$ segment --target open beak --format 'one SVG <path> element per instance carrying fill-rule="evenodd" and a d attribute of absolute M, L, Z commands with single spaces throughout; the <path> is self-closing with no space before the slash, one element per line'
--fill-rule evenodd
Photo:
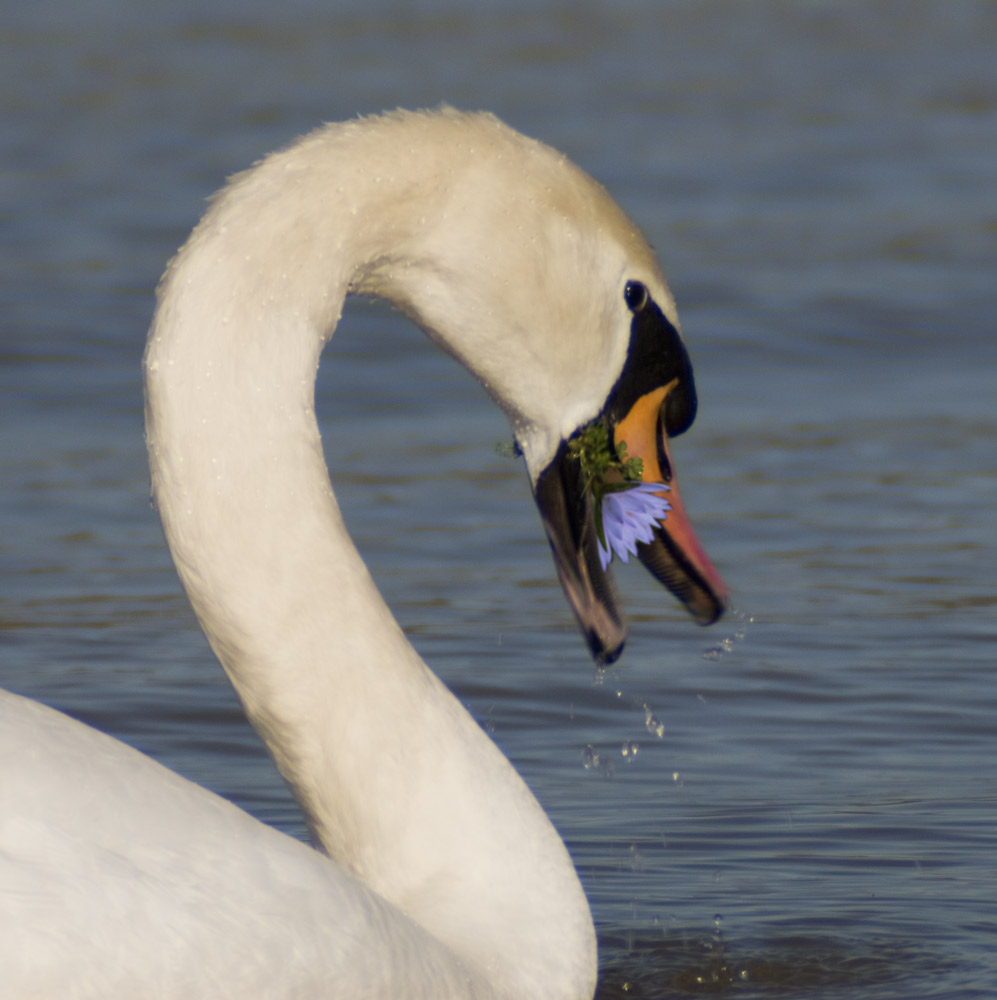
<path fill-rule="evenodd" d="M 651 483 L 664 483 L 670 489 L 660 494 L 672 506 L 665 518 L 654 527 L 654 540 L 648 543 L 637 543 L 637 555 L 648 570 L 683 603 L 699 624 L 708 625 L 717 620 L 724 611 L 728 594 L 726 587 L 698 541 L 686 514 L 673 471 L 664 420 L 664 405 L 669 393 L 677 384 L 677 379 L 638 398 L 625 415 L 613 427 L 614 442 L 625 442 L 628 457 L 641 459 L 643 464 L 643 481 Z"/>
<path fill-rule="evenodd" d="M 602 567 L 598 552 L 592 499 L 584 487 L 580 466 L 563 441 L 554 459 L 538 477 L 534 490 L 560 581 L 596 662 L 604 666 L 618 659 L 626 639 L 626 625 L 611 576 Z M 723 614 L 728 590 L 699 543 L 686 514 L 672 468 L 664 422 L 665 402 L 678 379 L 642 395 L 612 427 L 614 442 L 625 442 L 628 457 L 642 459 L 644 482 L 667 484 L 669 489 L 661 493 L 671 506 L 665 518 L 653 527 L 654 537 L 650 543 L 637 542 L 637 555 L 651 573 L 683 603 L 700 624 L 709 625 Z"/>

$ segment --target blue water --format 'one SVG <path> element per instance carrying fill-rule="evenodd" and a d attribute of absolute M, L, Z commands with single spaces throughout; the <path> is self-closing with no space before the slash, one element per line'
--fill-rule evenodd
<path fill-rule="evenodd" d="M 303 824 L 202 639 L 173 573 L 148 496 L 138 365 L 158 274 L 225 176 L 316 123 L 399 105 L 482 106 L 563 150 L 607 184 L 657 246 L 677 297 L 700 388 L 700 417 L 673 454 L 701 538 L 734 590 L 732 613 L 709 631 L 696 628 L 638 567 L 618 574 L 632 625 L 629 650 L 616 670 L 594 672 L 561 596 L 521 468 L 494 448 L 509 432 L 474 382 L 389 309 L 354 302 L 325 359 L 318 392 L 328 458 L 353 534 L 411 639 L 516 763 L 568 841 L 592 903 L 602 942 L 603 995 L 908 999 L 997 997 L 997 578 L 993 511 L 997 494 L 997 7 L 988 0 L 833 2 L 615 0 L 611 3 L 318 2 L 259 3 L 37 0 L 3 12 L 0 36 L 0 683 L 95 723 L 298 837 Z"/>

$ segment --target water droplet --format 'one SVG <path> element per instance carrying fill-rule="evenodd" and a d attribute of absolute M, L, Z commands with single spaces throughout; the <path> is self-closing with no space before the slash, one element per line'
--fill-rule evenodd
<path fill-rule="evenodd" d="M 633 741 L 625 741 L 621 748 L 621 754 L 628 763 L 632 762 L 636 756 L 639 750 L 639 744 Z"/>
<path fill-rule="evenodd" d="M 582 752 L 582 759 L 583 765 L 586 770 L 592 770 L 599 768 L 599 755 L 595 748 L 591 745 L 587 745 Z"/>
<path fill-rule="evenodd" d="M 643 707 L 645 714 L 645 726 L 648 732 L 660 739 L 664 737 L 665 728 L 664 724 L 654 715 L 648 705 L 644 703 Z"/>

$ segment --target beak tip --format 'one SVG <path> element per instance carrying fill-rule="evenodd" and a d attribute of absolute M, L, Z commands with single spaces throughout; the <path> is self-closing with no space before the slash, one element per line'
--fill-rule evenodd
<path fill-rule="evenodd" d="M 690 588 L 680 596 L 687 609 L 698 625 L 705 627 L 710 626 L 722 618 L 728 608 L 729 594 L 718 574 L 714 570 L 709 580 L 700 578 L 694 588 Z"/>
<path fill-rule="evenodd" d="M 600 669 L 608 667 L 617 661 L 621 656 L 626 642 L 622 639 L 611 645 L 607 645 L 599 634 L 595 630 L 591 630 L 586 633 L 586 638 L 595 663 Z"/>
<path fill-rule="evenodd" d="M 727 601 L 726 596 L 717 596 L 712 603 L 712 606 L 709 611 L 703 611 L 696 614 L 696 620 L 699 625 L 705 627 L 709 626 L 717 622 L 724 614 L 727 608 Z"/>

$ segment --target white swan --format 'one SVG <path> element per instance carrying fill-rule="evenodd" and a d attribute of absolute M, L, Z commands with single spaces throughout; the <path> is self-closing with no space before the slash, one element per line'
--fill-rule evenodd
<path fill-rule="evenodd" d="M 313 409 L 313 381 L 320 353 L 350 292 L 390 299 L 472 370 L 511 418 L 565 589 L 596 657 L 608 661 L 622 648 L 624 625 L 594 551 L 591 505 L 565 441 L 599 415 L 644 460 L 646 479 L 670 478 L 666 438 L 691 422 L 696 400 L 672 298 L 647 245 L 603 189 L 553 150 L 513 132 L 493 117 L 444 111 L 392 114 L 324 127 L 231 180 L 165 274 L 145 356 L 147 435 L 155 497 L 176 566 L 207 636 L 300 803 L 321 853 L 277 832 L 123 745 L 36 703 L 7 694 L 0 701 L 0 979 L 4 998 L 428 997 L 582 998 L 594 992 L 597 953 L 590 913 L 571 862 L 546 816 L 511 766 L 414 652 L 385 606 L 347 534 L 328 479 Z M 705 622 L 721 613 L 724 587 L 695 542 L 673 489 L 669 518 L 639 555 Z"/>

